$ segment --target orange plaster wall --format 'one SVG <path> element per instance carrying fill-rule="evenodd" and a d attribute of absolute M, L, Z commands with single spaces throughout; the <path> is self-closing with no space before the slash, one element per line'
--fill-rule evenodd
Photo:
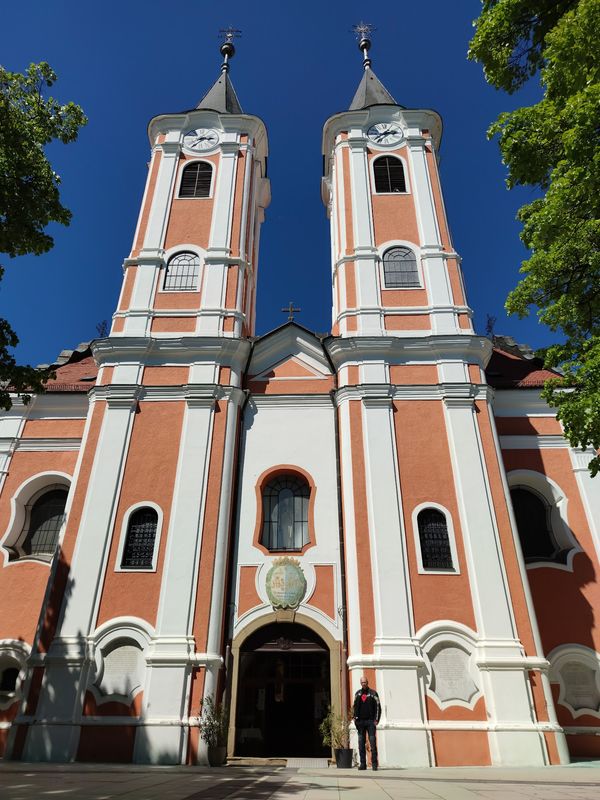
<path fill-rule="evenodd" d="M 120 317 L 113 320 L 112 331 L 114 333 L 118 333 L 123 332 L 124 328 L 124 324 L 125 320 L 121 317 Z"/>
<path fill-rule="evenodd" d="M 259 605 L 262 605 L 262 601 L 256 589 L 256 578 L 257 566 L 240 566 L 239 571 L 239 586 L 237 604 L 237 616 L 240 617 L 249 610 Z"/>
<path fill-rule="evenodd" d="M 573 561 L 574 572 L 544 567 L 526 570 L 528 577 L 545 654 L 561 644 L 575 642 L 600 651 L 600 632 L 596 620 L 600 606 L 600 571 L 580 494 L 572 468 L 568 448 L 538 450 L 505 450 L 502 454 L 507 472 L 517 469 L 528 469 L 543 473 L 558 484 L 567 499 L 567 518 L 569 526 L 584 552 L 575 555 Z"/>
<path fill-rule="evenodd" d="M 442 709 L 438 706 L 434 699 L 426 695 L 426 702 L 427 718 L 430 720 L 475 721 L 487 721 L 487 714 L 485 700 L 483 696 L 479 698 L 472 709 L 467 708 L 457 705 L 452 706 Z"/>
<path fill-rule="evenodd" d="M 213 165 L 213 176 L 212 181 L 213 197 L 207 198 L 178 198 L 177 194 L 181 175 L 181 171 L 189 160 L 197 160 L 193 158 L 181 158 L 176 179 L 164 247 L 167 251 L 183 242 L 196 245 L 204 249 L 208 246 L 214 203 L 214 187 L 216 187 L 218 168 L 218 156 L 206 156 L 201 160 L 210 161 Z"/>
<path fill-rule="evenodd" d="M 390 382 L 394 385 L 434 385 L 439 382 L 437 365 L 394 365 L 390 367 Z"/>
<path fill-rule="evenodd" d="M 394 419 L 407 548 L 416 628 L 443 617 L 460 622 L 475 630 L 475 622 L 468 571 L 455 492 L 453 474 L 442 402 L 436 401 L 413 401 L 394 401 Z M 428 501 L 435 502 L 447 508 L 452 517 L 461 574 L 418 574 L 412 514 L 415 507 Z"/>
<path fill-rule="evenodd" d="M 458 314 L 459 329 L 464 330 L 470 330 L 472 327 L 472 322 L 467 314 Z"/>
<path fill-rule="evenodd" d="M 299 379 L 290 380 L 280 379 L 265 381 L 250 381 L 248 385 L 249 389 L 255 394 L 326 394 L 334 388 L 334 380 L 332 376 L 325 378 L 316 378 L 303 380 Z"/>
<path fill-rule="evenodd" d="M 0 615 L 0 639 L 22 639 L 30 645 L 33 640 L 50 571 L 48 564 L 32 561 L 14 562 L 8 566 L 3 566 L 6 551 L 0 552 L 0 607 L 3 611 Z M 39 473 L 55 470 L 73 475 L 77 458 L 77 452 L 17 452 L 13 454 L 9 465 L 9 469 L 0 498 L 0 537 L 6 532 L 11 514 L 11 499 L 24 481 Z"/>
<path fill-rule="evenodd" d="M 450 258 L 446 260 L 446 267 L 449 277 L 453 301 L 457 305 L 466 305 L 466 300 L 463 290 L 459 272 L 460 267 L 456 259 Z"/>
<path fill-rule="evenodd" d="M 83 434 L 85 423 L 85 419 L 58 419 L 27 420 L 23 428 L 22 438 L 81 438 Z"/>
<path fill-rule="evenodd" d="M 355 262 L 345 262 L 343 269 L 346 286 L 346 308 L 356 308 L 356 276 L 355 272 L 356 268 Z"/>
<path fill-rule="evenodd" d="M 433 730 L 432 735 L 433 745 L 435 756 L 435 762 L 438 767 L 451 766 L 467 766 L 471 765 L 488 766 L 491 762 L 487 732 L 483 730 Z"/>
<path fill-rule="evenodd" d="M 114 366 L 102 367 L 102 383 L 97 385 L 108 385 L 112 383 L 113 376 L 114 372 Z"/>
<path fill-rule="evenodd" d="M 195 291 L 181 292 L 169 291 L 165 292 L 159 291 L 159 286 L 157 285 L 155 293 L 154 303 L 153 307 L 156 309 L 170 309 L 199 310 L 201 303 L 201 296 L 199 290 Z M 164 281 L 164 272 L 163 270 L 159 282 L 161 287 Z"/>
<path fill-rule="evenodd" d="M 494 440 L 489 408 L 486 402 L 476 402 L 475 407 L 477 411 L 475 415 L 481 439 L 496 518 L 504 563 L 508 580 L 511 601 L 519 637 L 528 656 L 536 653 L 531 623 L 512 532 L 500 471 L 500 466 Z"/>
<path fill-rule="evenodd" d="M 160 164 L 162 157 L 162 151 L 156 150 L 154 154 L 148 179 L 148 188 L 146 194 L 138 231 L 131 255 L 136 256 L 143 245 L 149 217 L 152 201 L 154 194 Z"/>
<path fill-rule="evenodd" d="M 179 445 L 183 421 L 184 403 L 177 401 L 163 402 L 141 402 L 134 421 L 114 527 L 106 575 L 101 597 L 98 618 L 98 625 L 116 616 L 131 615 L 144 619 L 154 626 L 160 588 L 162 567 L 168 535 L 169 519 L 179 451 Z M 115 572 L 117 552 L 125 512 L 133 505 L 145 501 L 153 501 L 163 510 L 162 532 L 156 572 L 147 571 L 133 572 Z"/>
<path fill-rule="evenodd" d="M 195 331 L 196 321 L 195 317 L 160 317 L 152 320 L 151 329 L 151 333 L 170 332 L 190 333 Z"/>
<path fill-rule="evenodd" d="M 358 560 L 361 565 L 358 588 L 360 597 L 362 653 L 373 653 L 375 634 L 374 608 L 370 542 L 371 533 L 369 529 L 367 506 L 364 446 L 361 402 L 352 400 L 350 404 L 350 428 L 351 454 L 341 453 L 341 458 L 351 458 L 353 478 L 354 508 L 356 533 L 356 545 Z"/>
<path fill-rule="evenodd" d="M 125 272 L 123 288 L 118 309 L 121 310 L 126 310 L 129 308 L 137 271 L 137 267 L 132 265 L 126 268 Z"/>
<path fill-rule="evenodd" d="M 431 322 L 429 315 L 425 314 L 407 315 L 399 315 L 387 314 L 385 317 L 385 330 L 429 330 Z"/>
<path fill-rule="evenodd" d="M 423 306 L 428 304 L 427 293 L 425 289 L 396 290 L 394 289 L 382 289 L 380 293 L 382 305 L 387 308 L 400 307 L 404 307 Z"/>
<path fill-rule="evenodd" d="M 208 626 L 211 610 L 211 597 L 213 568 L 216 544 L 216 536 L 220 498 L 227 413 L 237 413 L 225 400 L 219 400 L 215 405 L 215 411 L 207 486 L 207 499 L 202 526 L 202 541 L 198 585 L 194 615 L 193 630 L 197 648 L 201 653 L 206 649 Z"/>
<path fill-rule="evenodd" d="M 482 375 L 481 370 L 479 366 L 475 364 L 468 364 L 468 372 L 471 383 L 478 384 L 485 382 L 484 378 Z"/>
<path fill-rule="evenodd" d="M 563 431 L 560 422 L 554 417 L 545 416 L 539 417 L 527 416 L 529 417 L 496 417 L 496 424 L 499 435 L 562 435 Z"/>
<path fill-rule="evenodd" d="M 375 240 L 376 247 L 391 240 L 399 239 L 411 242 L 418 246 L 419 242 L 419 235 L 414 205 L 414 194 L 378 195 L 373 193 L 372 200 Z"/>
<path fill-rule="evenodd" d="M 231 367 L 219 367 L 219 385 L 231 385 Z"/>
<path fill-rule="evenodd" d="M 334 569 L 333 565 L 315 565 L 314 568 L 316 576 L 316 581 L 314 590 L 308 601 L 311 605 L 319 609 L 329 616 L 331 619 L 335 619 L 335 600 L 334 577 Z"/>
<path fill-rule="evenodd" d="M 174 366 L 166 367 L 144 367 L 142 385 L 153 386 L 184 385 L 188 382 L 189 369 L 186 367 L 178 367 Z"/>

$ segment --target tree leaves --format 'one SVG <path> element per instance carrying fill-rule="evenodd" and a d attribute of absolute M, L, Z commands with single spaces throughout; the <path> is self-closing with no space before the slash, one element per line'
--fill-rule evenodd
<path fill-rule="evenodd" d="M 53 170 L 45 154 L 44 147 L 55 139 L 68 144 L 76 139 L 80 128 L 87 120 L 81 108 L 72 102 L 62 105 L 53 97 L 44 97 L 44 91 L 52 86 L 57 76 L 46 62 L 30 65 L 25 74 L 12 73 L 0 66 L 0 251 L 11 257 L 30 254 L 40 255 L 51 249 L 54 243 L 52 238 L 45 230 L 50 221 L 68 225 L 71 219 L 71 212 L 61 204 L 59 190 L 60 178 Z M 32 368 L 19 366 L 9 351 L 17 345 L 18 339 L 8 322 L 0 319 L 0 408 L 10 409 L 9 389 L 19 394 L 27 401 L 30 392 L 43 391 L 43 382 L 49 375 Z"/>
<path fill-rule="evenodd" d="M 560 369 L 564 376 L 546 384 L 544 398 L 558 408 L 558 417 L 572 446 L 600 448 L 600 53 L 600 4 L 595 0 L 485 0 L 468 56 L 482 62 L 487 80 L 495 86 L 513 93 L 538 70 L 544 92 L 541 102 L 503 114 L 490 126 L 489 137 L 497 137 L 507 171 L 507 187 L 532 186 L 544 194 L 519 210 L 518 217 L 523 224 L 521 238 L 532 255 L 520 266 L 524 277 L 507 298 L 506 309 L 523 317 L 537 306 L 538 318 L 566 341 L 545 351 L 545 367 Z M 600 471 L 600 456 L 589 465 L 592 475 Z"/>

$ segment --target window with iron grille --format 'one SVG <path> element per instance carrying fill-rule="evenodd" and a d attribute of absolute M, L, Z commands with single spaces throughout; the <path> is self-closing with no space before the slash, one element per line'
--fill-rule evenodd
<path fill-rule="evenodd" d="M 213 170 L 211 164 L 206 162 L 201 161 L 190 164 L 183 169 L 179 194 L 179 198 L 188 198 L 209 197 Z"/>
<path fill-rule="evenodd" d="M 158 514 L 153 508 L 145 507 L 139 509 L 132 513 L 129 519 L 121 563 L 121 568 L 145 570 L 153 568 L 153 560 L 158 521 Z"/>
<path fill-rule="evenodd" d="M 170 259 L 167 266 L 163 289 L 167 291 L 175 291 L 196 290 L 198 286 L 199 271 L 200 261 L 198 256 L 192 253 L 186 252 L 176 254 Z"/>
<path fill-rule="evenodd" d="M 525 561 L 527 563 L 539 561 L 564 561 L 563 555 L 568 551 L 563 551 L 554 538 L 550 522 L 551 506 L 538 494 L 526 487 L 513 487 L 511 491 L 511 497 L 515 514 L 516 523 Z"/>
<path fill-rule="evenodd" d="M 27 510 L 29 520 L 26 533 L 19 548 L 22 554 L 26 556 L 30 555 L 50 559 L 54 553 L 58 543 L 58 538 L 65 519 L 65 509 L 68 492 L 67 487 L 57 487 L 51 489 L 40 496 L 34 502 Z"/>
<path fill-rule="evenodd" d="M 406 184 L 403 164 L 400 159 L 389 156 L 385 156 L 376 159 L 373 164 L 376 193 L 406 193 Z"/>
<path fill-rule="evenodd" d="M 437 509 L 429 508 L 419 512 L 417 519 L 420 543 L 422 565 L 424 569 L 449 570 L 454 569 L 446 519 L 445 515 Z"/>
<path fill-rule="evenodd" d="M 384 282 L 385 288 L 411 288 L 420 287 L 420 283 L 419 272 L 415 252 L 406 247 L 394 247 L 385 252 L 383 258 Z"/>
<path fill-rule="evenodd" d="M 270 550 L 299 550 L 309 542 L 308 519 L 308 510 L 310 491 L 308 483 L 303 479 L 295 475 L 280 475 L 265 486 L 262 493 L 263 511 L 263 523 L 261 543 Z"/>

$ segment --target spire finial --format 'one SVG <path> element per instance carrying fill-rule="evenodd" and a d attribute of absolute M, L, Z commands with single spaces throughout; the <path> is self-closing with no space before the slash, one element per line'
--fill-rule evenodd
<path fill-rule="evenodd" d="M 235 48 L 233 42 L 234 38 L 241 36 L 242 32 L 230 25 L 227 29 L 221 29 L 218 36 L 226 38 L 220 47 L 220 51 L 223 56 L 223 63 L 221 67 L 222 72 L 228 72 L 229 68 L 229 59 L 235 55 Z"/>
<path fill-rule="evenodd" d="M 363 66 L 365 70 L 369 69 L 371 65 L 371 60 L 368 56 L 368 52 L 371 46 L 370 34 L 377 29 L 373 25 L 361 21 L 353 27 L 353 31 L 355 34 L 358 41 L 358 47 L 363 54 Z"/>

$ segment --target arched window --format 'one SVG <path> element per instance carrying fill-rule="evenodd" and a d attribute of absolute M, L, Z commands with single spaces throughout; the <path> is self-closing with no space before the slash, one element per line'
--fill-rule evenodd
<path fill-rule="evenodd" d="M 148 507 L 143 507 L 132 513 L 129 519 L 121 562 L 121 568 L 130 569 L 153 569 L 153 563 L 155 544 L 158 522 L 158 515 L 155 509 Z"/>
<path fill-rule="evenodd" d="M 262 492 L 263 512 L 263 525 L 261 543 L 270 550 L 299 550 L 309 542 L 308 521 L 308 511 L 310 491 L 308 483 L 299 476 L 287 474 L 279 476 L 267 483 Z"/>
<path fill-rule="evenodd" d="M 450 570 L 454 568 L 448 532 L 446 517 L 441 511 L 433 508 L 428 508 L 420 511 L 417 518 L 422 564 L 424 569 L 441 570 Z"/>
<path fill-rule="evenodd" d="M 210 163 L 199 161 L 190 164 L 183 169 L 179 194 L 179 198 L 188 198 L 209 197 L 212 177 L 212 167 Z"/>
<path fill-rule="evenodd" d="M 511 489 L 511 495 L 517 527 L 525 562 L 564 560 L 564 553 L 557 543 L 553 535 L 550 520 L 551 507 L 540 495 L 528 488 L 519 486 Z"/>
<path fill-rule="evenodd" d="M 55 485 L 50 487 L 41 494 L 35 495 L 31 504 L 26 506 L 26 522 L 21 536 L 18 543 L 11 549 L 11 553 L 15 558 L 33 556 L 47 560 L 51 559 L 57 547 L 59 535 L 65 519 L 65 509 L 68 492 L 68 488 L 61 485 Z"/>
<path fill-rule="evenodd" d="M 376 193 L 406 193 L 406 185 L 403 164 L 400 159 L 390 156 L 384 156 L 374 160 L 373 167 Z"/>
<path fill-rule="evenodd" d="M 414 251 L 406 247 L 393 247 L 385 252 L 383 258 L 384 282 L 385 288 L 411 288 L 420 286 L 419 273 L 416 258 Z"/>
<path fill-rule="evenodd" d="M 175 255 L 168 262 L 164 283 L 164 290 L 173 291 L 196 290 L 198 287 L 198 281 L 200 261 L 196 254 L 188 252 L 183 252 Z"/>

